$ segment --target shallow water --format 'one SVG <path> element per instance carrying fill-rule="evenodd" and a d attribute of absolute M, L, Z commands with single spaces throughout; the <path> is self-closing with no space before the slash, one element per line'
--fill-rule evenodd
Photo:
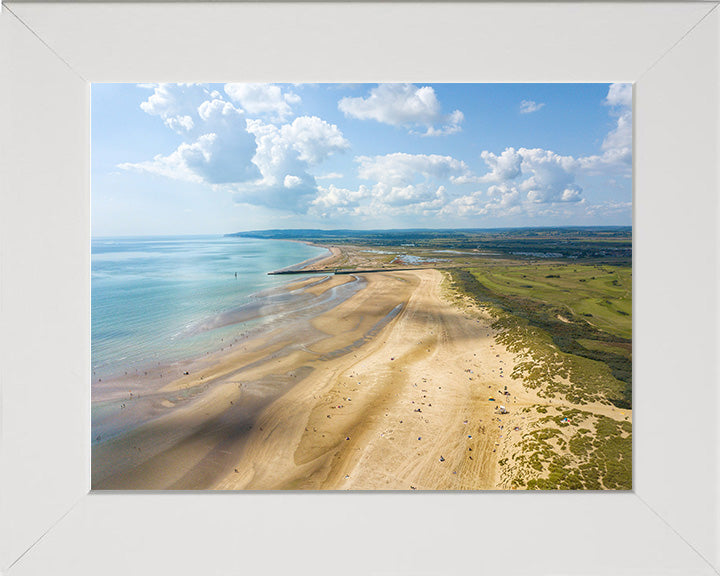
<path fill-rule="evenodd" d="M 218 348 L 218 344 L 238 331 L 277 317 L 293 294 L 275 290 L 289 282 L 286 277 L 268 276 L 267 272 L 290 266 L 329 253 L 326 249 L 295 242 L 214 236 L 179 237 L 101 238 L 92 240 L 92 355 L 93 383 L 130 372 L 202 355 Z M 305 278 L 294 276 L 293 281 Z"/>

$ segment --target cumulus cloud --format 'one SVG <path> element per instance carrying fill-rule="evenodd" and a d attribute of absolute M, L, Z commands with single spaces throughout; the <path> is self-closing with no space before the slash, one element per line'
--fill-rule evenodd
<path fill-rule="evenodd" d="M 317 215 L 323 217 L 327 217 L 331 214 L 340 214 L 345 215 L 352 214 L 356 214 L 360 212 L 359 207 L 363 201 L 369 199 L 372 195 L 371 189 L 366 186 L 361 186 L 356 190 L 348 189 L 331 185 L 327 187 L 319 187 L 318 192 L 312 203 L 312 207 Z"/>
<path fill-rule="evenodd" d="M 289 91 L 284 92 L 279 86 L 271 84 L 241 83 L 229 83 L 224 86 L 225 92 L 233 102 L 237 103 L 250 115 L 257 115 L 266 116 L 274 121 L 283 121 L 292 115 L 292 106 L 299 103 L 302 99 L 296 94 Z"/>
<path fill-rule="evenodd" d="M 617 123 L 615 127 L 607 136 L 603 141 L 602 148 L 609 155 L 623 158 L 629 163 L 631 159 L 632 135 L 632 86 L 629 84 L 611 84 L 606 100 L 606 104 L 612 107 L 612 114 L 617 117 Z"/>
<path fill-rule="evenodd" d="M 297 118 L 291 123 L 280 126 L 265 123 L 261 120 L 247 120 L 247 131 L 255 136 L 257 148 L 252 162 L 260 169 L 261 179 L 237 187 L 236 199 L 241 202 L 260 203 L 264 205 L 298 211 L 304 210 L 309 204 L 317 190 L 317 184 L 314 177 L 308 171 L 310 167 L 319 163 L 332 154 L 346 150 L 350 145 L 337 127 L 316 117 L 301 116 Z"/>
<path fill-rule="evenodd" d="M 255 152 L 255 138 L 245 130 L 246 119 L 243 112 L 235 108 L 232 104 L 218 100 L 207 100 L 198 107 L 197 118 L 202 121 L 188 130 L 191 134 L 196 133 L 194 141 L 182 143 L 176 150 L 167 156 L 159 155 L 147 162 L 119 164 L 119 168 L 157 174 L 171 178 L 209 184 L 228 184 L 258 177 L 260 173 L 257 167 L 251 162 Z"/>
<path fill-rule="evenodd" d="M 467 217 L 487 215 L 499 216 L 576 214 L 587 206 L 579 180 L 583 174 L 601 171 L 622 174 L 630 168 L 632 136 L 631 86 L 622 84 L 610 85 L 605 103 L 610 109 L 610 115 L 616 119 L 615 124 L 604 139 L 600 155 L 575 157 L 540 148 L 506 148 L 501 152 L 483 151 L 480 156 L 487 166 L 485 174 L 475 175 L 465 162 L 449 156 L 395 153 L 382 156 L 361 156 L 357 158 L 359 177 L 373 182 L 360 196 L 349 190 L 344 196 L 336 192 L 333 198 L 344 198 L 352 192 L 355 203 L 342 203 L 344 208 L 352 207 L 356 214 L 370 209 L 386 213 L 434 213 L 438 215 Z M 385 94 L 375 88 L 368 98 L 351 99 L 355 116 L 373 119 L 396 125 L 408 125 L 409 112 L 397 103 L 412 96 L 412 90 L 395 88 L 391 93 L 395 98 L 379 98 Z M 416 120 L 421 118 L 425 121 L 437 112 L 436 101 L 426 95 L 423 106 L 415 102 Z M 527 113 L 539 110 L 544 104 L 531 101 L 523 101 L 522 106 Z M 490 185 L 486 190 L 467 189 L 467 185 Z M 323 208 L 331 209 L 334 204 L 326 201 Z"/>
<path fill-rule="evenodd" d="M 355 159 L 358 164 L 358 177 L 371 182 L 356 189 L 349 189 L 332 186 L 321 189 L 312 206 L 312 213 L 328 218 L 331 214 L 366 216 L 424 215 L 437 214 L 449 198 L 446 186 L 469 174 L 469 168 L 465 163 L 449 156 L 396 153 L 379 156 L 360 156 Z"/>
<path fill-rule="evenodd" d="M 578 165 L 577 161 L 572 156 L 562 156 L 548 150 L 538 149 L 527 149 L 521 148 L 518 152 L 522 159 L 521 166 L 521 173 L 526 177 L 518 185 L 519 190 L 525 192 L 527 200 L 534 203 L 571 202 L 580 201 L 582 189 L 575 183 L 575 172 Z"/>
<path fill-rule="evenodd" d="M 275 120 L 290 114 L 290 105 L 300 100 L 294 94 L 282 92 L 276 85 L 226 85 L 225 92 L 233 97 L 242 107 L 225 100 L 219 91 L 211 91 L 201 85 L 156 85 L 152 94 L 140 107 L 147 113 L 161 117 L 168 127 L 183 135 L 187 139 L 169 154 L 156 156 L 145 162 L 119 164 L 122 169 L 151 173 L 175 179 L 222 187 L 235 193 L 236 201 L 301 212 L 307 208 L 317 190 L 317 184 L 309 169 L 321 163 L 330 155 L 348 149 L 349 144 L 338 127 L 314 116 L 300 116 L 282 126 L 249 116 L 255 113 Z"/>
<path fill-rule="evenodd" d="M 277 85 L 229 84 L 222 93 L 201 85 L 152 85 L 152 94 L 140 105 L 145 112 L 158 117 L 184 140 L 174 151 L 137 164 L 125 163 L 119 167 L 219 187 L 231 191 L 236 201 L 325 218 L 342 215 L 373 219 L 417 216 L 426 218 L 467 219 L 485 215 L 499 219 L 510 216 L 586 215 L 624 213 L 629 207 L 622 203 L 591 207 L 584 199 L 587 175 L 602 174 L 615 178 L 630 175 L 632 139 L 632 90 L 629 85 L 615 84 L 609 88 L 605 101 L 612 123 L 597 155 L 575 157 L 540 148 L 507 147 L 503 150 L 483 151 L 479 156 L 486 168 L 475 173 L 465 161 L 448 155 L 398 153 L 356 156 L 355 160 L 361 185 L 345 187 L 317 183 L 344 178 L 339 172 L 324 173 L 318 168 L 332 155 L 349 150 L 350 144 L 338 127 L 316 116 L 291 117 L 300 97 Z M 362 98 L 342 98 L 338 108 L 348 116 L 402 127 L 416 134 L 435 135 L 459 130 L 464 117 L 459 110 L 444 116 L 435 91 L 430 87 L 399 84 L 377 86 Z M 521 104 L 530 114 L 544 104 L 525 100 Z"/>
<path fill-rule="evenodd" d="M 544 149 L 508 148 L 498 155 L 485 150 L 481 156 L 490 170 L 483 176 L 474 175 L 466 163 L 450 156 L 396 153 L 386 155 L 357 157 L 358 177 L 371 183 L 356 190 L 333 187 L 325 188 L 312 204 L 315 213 L 326 215 L 333 213 L 359 215 L 377 214 L 390 215 L 413 215 L 467 218 L 486 215 L 502 217 L 523 214 L 550 213 L 561 205 L 582 204 L 582 189 L 575 180 L 578 163 L 573 157 L 560 155 Z M 487 189 L 467 189 L 469 185 L 490 183 Z"/>
<path fill-rule="evenodd" d="M 297 151 L 300 160 L 309 164 L 318 164 L 334 153 L 348 149 L 350 145 L 336 125 L 327 122 L 315 116 L 302 116 L 297 118 L 290 124 L 286 124 L 280 128 L 280 133 L 283 139 L 292 143 L 292 147 Z"/>
<path fill-rule="evenodd" d="M 458 197 L 451 200 L 441 208 L 438 215 L 456 216 L 465 217 L 482 215 L 488 213 L 487 207 L 488 201 L 482 191 L 475 191 L 475 192 Z"/>
<path fill-rule="evenodd" d="M 461 131 L 462 129 L 461 125 L 464 119 L 463 113 L 459 110 L 456 110 L 444 118 L 444 123 L 438 127 L 428 126 L 426 132 L 420 135 L 427 136 L 437 136 L 450 135 Z"/>
<path fill-rule="evenodd" d="M 192 116 L 195 112 L 198 104 L 210 96 L 210 92 L 205 86 L 198 84 L 158 84 L 156 85 L 144 85 L 144 87 L 152 89 L 153 93 L 140 106 L 143 111 L 150 115 L 159 116 L 170 129 L 181 134 L 185 134 L 194 128 L 194 122 Z"/>
<path fill-rule="evenodd" d="M 500 155 L 485 151 L 480 155 L 490 170 L 482 176 L 466 178 L 467 182 L 490 183 L 486 191 L 479 190 L 455 195 L 441 208 L 440 215 L 467 218 L 478 216 L 506 217 L 522 215 L 527 217 L 569 215 L 577 213 L 577 209 L 568 207 L 584 205 L 583 191 L 576 181 L 579 165 L 579 161 L 571 156 L 563 156 L 549 150 L 520 148 L 506 148 Z"/>
<path fill-rule="evenodd" d="M 371 90 L 367 97 L 345 97 L 340 100 L 338 106 L 345 116 L 363 120 L 371 120 L 395 126 L 403 126 L 413 131 L 424 129 L 423 135 L 430 136 L 446 135 L 460 131 L 464 116 L 460 110 L 456 110 L 448 115 L 442 115 L 441 105 L 432 87 L 428 86 L 419 87 L 411 84 L 381 84 Z"/>
<path fill-rule="evenodd" d="M 488 182 L 500 182 L 513 179 L 520 175 L 522 159 L 522 155 L 511 147 L 505 149 L 499 156 L 489 151 L 482 151 L 481 157 L 491 170 L 478 180 Z"/>
<path fill-rule="evenodd" d="M 527 114 L 535 112 L 541 109 L 545 104 L 543 103 L 538 103 L 534 101 L 530 100 L 522 100 L 520 106 L 520 114 Z"/>
<path fill-rule="evenodd" d="M 631 175 L 632 155 L 632 84 L 612 84 L 609 88 L 605 103 L 611 110 L 610 115 L 616 118 L 615 126 L 607 135 L 602 144 L 602 154 L 589 156 L 581 159 L 581 164 L 584 169 L 591 171 L 597 171 L 602 169 L 613 168 L 620 169 L 626 177 Z"/>
<path fill-rule="evenodd" d="M 614 174 L 628 177 L 631 173 L 632 149 L 632 86 L 628 84 L 611 84 L 604 102 L 608 106 L 615 123 L 604 139 L 601 148 L 602 154 L 576 157 L 560 155 L 550 150 L 507 147 L 500 155 L 489 151 L 482 151 L 481 156 L 489 171 L 479 177 L 469 176 L 464 179 L 469 182 L 493 184 L 487 189 L 487 199 L 480 192 L 458 195 L 444 208 L 444 212 L 461 216 L 493 214 L 511 215 L 519 213 L 534 215 L 545 215 L 553 213 L 570 213 L 572 205 L 583 206 L 589 216 L 596 213 L 609 214 L 615 209 L 618 213 L 628 209 L 630 203 L 609 203 L 592 209 L 583 198 L 583 190 L 576 180 L 584 174 Z M 521 107 L 540 109 L 537 103 L 523 100 Z"/>
<path fill-rule="evenodd" d="M 610 85 L 606 100 L 606 104 L 612 106 L 617 106 L 625 108 L 632 108 L 632 84 L 624 83 L 615 83 Z"/>
<path fill-rule="evenodd" d="M 392 186 L 404 186 L 422 181 L 437 180 L 447 180 L 451 182 L 463 182 L 472 175 L 469 168 L 464 162 L 449 156 L 396 153 L 378 156 L 362 156 L 355 158 L 359 165 L 358 176 L 363 179 L 379 181 Z"/>
<path fill-rule="evenodd" d="M 540 149 L 514 148 L 508 147 L 500 155 L 487 151 L 482 151 L 481 157 L 489 168 L 487 173 L 479 177 L 469 176 L 460 180 L 470 182 L 489 183 L 494 184 L 488 190 L 488 197 L 501 190 L 506 194 L 512 193 L 512 197 L 522 198 L 531 203 L 577 202 L 581 200 L 582 189 L 575 182 L 576 171 L 579 165 L 578 161 L 570 156 L 562 156 L 548 150 Z"/>

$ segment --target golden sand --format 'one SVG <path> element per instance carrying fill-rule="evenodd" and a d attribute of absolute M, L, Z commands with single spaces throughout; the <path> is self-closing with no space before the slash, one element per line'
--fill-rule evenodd
<path fill-rule="evenodd" d="M 280 327 L 242 342 L 202 368 L 171 382 L 163 391 L 174 394 L 188 392 L 188 399 L 166 407 L 165 413 L 120 437 L 97 444 L 93 449 L 93 489 L 352 489 L 356 490 L 461 489 L 496 489 L 500 484 L 497 467 L 503 429 L 495 408 L 503 402 L 510 409 L 538 402 L 538 398 L 511 377 L 515 357 L 495 341 L 490 318 L 474 308 L 459 306 L 443 294 L 443 273 L 435 269 L 358 275 L 367 283 L 361 290 L 325 313 Z M 355 278 L 335 275 L 318 284 L 302 280 L 291 288 L 310 291 L 316 295 Z M 506 427 L 504 454 L 511 444 Z"/>

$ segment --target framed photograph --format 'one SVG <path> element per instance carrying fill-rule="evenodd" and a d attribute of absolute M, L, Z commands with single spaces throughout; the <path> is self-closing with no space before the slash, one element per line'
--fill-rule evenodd
<path fill-rule="evenodd" d="M 419 574 L 715 574 L 720 568 L 717 334 L 718 43 L 720 20 L 715 3 L 604 4 L 426 3 L 288 3 L 88 4 L 11 2 L 0 13 L 2 248 L 0 267 L 2 434 L 0 569 L 10 575 L 118 573 Z"/>
<path fill-rule="evenodd" d="M 632 490 L 632 84 L 382 83 L 378 84 L 278 83 L 122 84 L 92 84 L 91 461 L 93 490 Z"/>

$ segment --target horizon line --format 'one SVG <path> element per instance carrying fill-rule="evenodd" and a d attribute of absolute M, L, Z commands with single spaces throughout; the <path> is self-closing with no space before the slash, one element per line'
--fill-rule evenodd
<path fill-rule="evenodd" d="M 151 238 L 174 237 L 226 236 L 230 235 L 255 232 L 288 231 L 355 232 L 382 232 L 415 231 L 421 232 L 432 231 L 440 232 L 457 231 L 486 231 L 509 230 L 574 229 L 590 229 L 633 228 L 632 224 L 611 224 L 609 225 L 564 225 L 558 226 L 548 225 L 526 226 L 506 226 L 479 228 L 469 227 L 443 228 L 274 228 L 250 229 L 231 232 L 210 232 L 185 234 L 181 233 L 161 233 L 157 234 L 149 233 L 102 235 L 91 235 L 91 239 L 153 237 Z"/>

